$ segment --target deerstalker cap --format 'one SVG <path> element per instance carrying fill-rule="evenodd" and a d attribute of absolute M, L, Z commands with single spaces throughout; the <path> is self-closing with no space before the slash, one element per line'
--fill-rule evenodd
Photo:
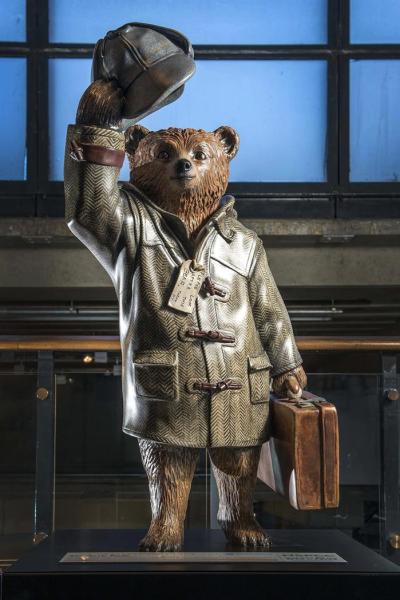
<path fill-rule="evenodd" d="M 92 81 L 99 79 L 109 80 L 115 79 L 124 92 L 125 100 L 122 118 L 138 121 L 148 114 L 177 99 L 183 93 L 184 83 L 195 73 L 195 66 L 193 49 L 188 39 L 180 33 L 174 30 L 150 24 L 140 23 L 128 23 L 115 30 L 108 32 L 105 37 L 99 40 L 95 46 L 92 67 Z"/>

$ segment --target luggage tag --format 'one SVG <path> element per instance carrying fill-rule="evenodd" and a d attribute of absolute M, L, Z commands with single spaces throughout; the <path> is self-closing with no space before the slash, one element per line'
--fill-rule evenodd
<path fill-rule="evenodd" d="M 168 306 L 178 311 L 188 314 L 192 313 L 195 303 L 195 302 L 205 277 L 205 268 L 194 260 L 190 259 L 183 262 L 180 267 L 178 277 L 168 302 Z"/>

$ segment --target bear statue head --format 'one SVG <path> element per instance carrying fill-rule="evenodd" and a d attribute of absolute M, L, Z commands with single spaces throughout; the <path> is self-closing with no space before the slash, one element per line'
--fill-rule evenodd
<path fill-rule="evenodd" d="M 130 181 L 163 209 L 178 215 L 184 222 L 191 237 L 194 237 L 202 226 L 219 207 L 221 198 L 226 190 L 228 182 L 230 160 L 236 155 L 239 145 L 239 136 L 233 128 L 223 125 L 211 133 L 203 130 L 171 128 L 152 132 L 140 125 L 135 125 L 126 130 L 126 151 L 128 155 L 130 167 Z"/>

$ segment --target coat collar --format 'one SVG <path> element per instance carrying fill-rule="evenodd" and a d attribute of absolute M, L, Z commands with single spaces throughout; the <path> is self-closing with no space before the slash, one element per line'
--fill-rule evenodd
<path fill-rule="evenodd" d="M 222 237 L 229 243 L 233 240 L 235 233 L 232 221 L 237 218 L 237 213 L 234 209 L 235 199 L 232 195 L 224 195 L 221 199 L 221 205 L 217 210 L 204 225 L 193 242 L 190 238 L 185 224 L 178 216 L 160 207 L 131 182 L 124 182 L 121 187 L 133 193 L 143 201 L 149 205 L 163 217 L 183 242 L 192 250 L 207 231 L 215 228 Z"/>
<path fill-rule="evenodd" d="M 236 219 L 237 213 L 235 209 L 234 210 L 235 198 L 231 195 L 226 195 L 222 197 L 221 202 L 222 206 L 211 216 L 209 221 L 214 225 L 222 237 L 229 243 L 233 240 L 235 233 L 235 229 L 231 226 L 233 225 L 232 221 Z"/>

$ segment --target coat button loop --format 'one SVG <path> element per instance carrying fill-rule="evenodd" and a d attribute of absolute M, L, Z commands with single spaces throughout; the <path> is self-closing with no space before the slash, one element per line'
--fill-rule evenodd
<path fill-rule="evenodd" d="M 221 334 L 217 331 L 208 331 L 207 333 L 207 337 L 211 340 L 219 339 L 220 335 Z"/>

